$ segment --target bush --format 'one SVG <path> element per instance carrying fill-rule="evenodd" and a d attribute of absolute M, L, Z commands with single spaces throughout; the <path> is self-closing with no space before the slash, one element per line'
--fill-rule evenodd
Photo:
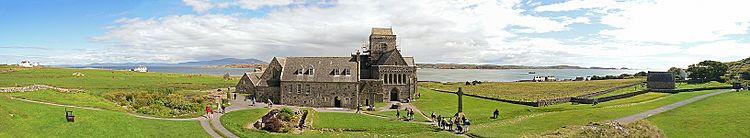
<path fill-rule="evenodd" d="M 202 106 L 209 102 L 204 95 L 176 93 L 168 92 L 168 89 L 164 89 L 163 93 L 154 93 L 140 92 L 132 93 L 116 92 L 103 94 L 103 97 L 129 109 L 139 113 L 151 115 L 172 117 L 173 116 L 183 116 L 195 113 L 200 112 L 205 108 Z"/>

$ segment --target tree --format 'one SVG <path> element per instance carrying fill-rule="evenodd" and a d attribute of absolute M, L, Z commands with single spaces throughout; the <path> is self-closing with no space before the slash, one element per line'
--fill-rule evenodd
<path fill-rule="evenodd" d="M 673 74 L 678 80 L 682 80 L 686 79 L 687 75 L 685 71 L 685 69 L 674 67 L 672 67 L 667 71 Z"/>
<path fill-rule="evenodd" d="M 687 77 L 694 79 L 698 81 L 706 82 L 707 81 L 717 81 L 724 82 L 724 80 L 720 77 L 727 73 L 728 67 L 727 65 L 721 62 L 715 61 L 707 60 L 705 61 L 700 62 L 697 64 L 693 64 L 688 67 L 687 71 L 690 72 L 689 76 Z"/>
<path fill-rule="evenodd" d="M 639 72 L 633 75 L 636 76 L 646 76 L 649 74 L 646 72 L 643 71 Z"/>

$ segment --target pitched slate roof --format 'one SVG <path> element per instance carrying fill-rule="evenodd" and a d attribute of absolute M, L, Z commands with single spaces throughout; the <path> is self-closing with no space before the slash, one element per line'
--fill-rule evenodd
<path fill-rule="evenodd" d="M 286 57 L 285 63 L 281 75 L 281 81 L 299 81 L 322 82 L 357 82 L 358 80 L 359 72 L 356 61 L 350 57 Z M 351 75 L 340 75 L 344 70 L 348 70 Z M 313 69 L 311 75 L 306 75 L 307 69 Z M 334 70 L 338 70 L 339 75 L 333 75 L 331 74 Z"/>
<path fill-rule="evenodd" d="M 674 76 L 672 73 L 668 72 L 663 72 L 649 71 L 648 74 L 647 81 L 650 82 L 675 82 Z"/>
<path fill-rule="evenodd" d="M 393 35 L 393 33 L 392 28 L 372 28 L 371 33 L 371 35 Z"/>
<path fill-rule="evenodd" d="M 415 66 L 415 64 L 414 57 L 403 57 L 405 61 L 408 66 Z"/>
<path fill-rule="evenodd" d="M 262 72 L 254 72 L 250 73 L 247 73 L 248 78 L 252 81 L 253 85 L 257 86 L 261 79 Z"/>
<path fill-rule="evenodd" d="M 404 58 L 403 58 L 398 50 L 393 50 L 382 54 L 377 64 L 380 65 L 406 65 L 406 61 L 404 61 Z"/>

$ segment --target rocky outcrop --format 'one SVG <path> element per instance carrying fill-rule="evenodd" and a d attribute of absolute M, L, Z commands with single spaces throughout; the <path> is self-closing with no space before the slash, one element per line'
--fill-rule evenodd
<path fill-rule="evenodd" d="M 38 85 L 36 84 L 34 85 L 22 87 L 4 87 L 0 88 L 0 92 L 23 92 L 40 90 L 45 89 L 50 89 L 62 92 L 81 92 L 84 90 L 72 89 L 61 88 L 45 85 Z"/>

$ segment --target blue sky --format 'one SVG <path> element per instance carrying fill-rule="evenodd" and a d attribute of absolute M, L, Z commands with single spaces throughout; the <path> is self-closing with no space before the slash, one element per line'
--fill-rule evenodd
<path fill-rule="evenodd" d="M 741 7 L 750 3 L 743 1 L 732 1 L 624 0 L 612 1 L 590 0 L 564 0 L 542 1 L 535 0 L 423 1 L 325 1 L 280 0 L 270 1 L 246 0 L 194 0 L 172 1 L 163 0 L 97 1 L 69 0 L 37 1 L 19 0 L 0 0 L 0 63 L 16 63 L 22 60 L 30 60 L 44 64 L 85 64 L 97 62 L 177 62 L 226 58 L 253 58 L 268 60 L 275 56 L 344 56 L 358 48 L 365 41 L 371 27 L 392 27 L 399 37 L 400 47 L 405 55 L 416 57 L 418 63 L 467 63 L 529 65 L 569 65 L 663 69 L 673 66 L 683 67 L 704 60 L 730 61 L 750 57 L 746 51 L 750 46 L 750 15 L 750 8 Z"/>

